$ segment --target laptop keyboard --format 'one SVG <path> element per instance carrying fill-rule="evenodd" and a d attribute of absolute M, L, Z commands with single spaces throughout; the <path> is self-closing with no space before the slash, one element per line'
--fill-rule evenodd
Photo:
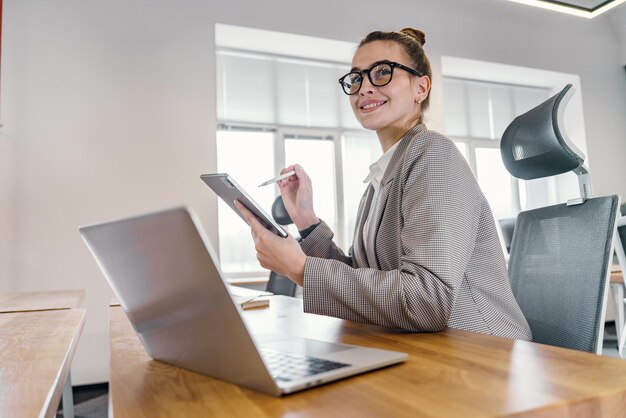
<path fill-rule="evenodd" d="M 349 364 L 341 363 L 313 357 L 294 353 L 288 353 L 266 348 L 261 348 L 260 353 L 273 378 L 278 381 L 290 381 L 333 370 L 349 366 Z"/>

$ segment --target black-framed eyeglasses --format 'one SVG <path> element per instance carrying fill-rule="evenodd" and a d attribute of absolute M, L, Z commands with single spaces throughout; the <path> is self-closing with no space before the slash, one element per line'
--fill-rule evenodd
<path fill-rule="evenodd" d="M 379 87 L 385 86 L 390 83 L 393 77 L 393 71 L 396 67 L 406 71 L 415 76 L 422 76 L 422 74 L 411 68 L 398 63 L 385 60 L 377 62 L 369 69 L 361 70 L 360 71 L 356 70 L 350 72 L 340 78 L 339 82 L 342 87 L 345 94 L 349 95 L 353 95 L 359 92 L 363 81 L 364 74 L 367 74 L 369 80 L 372 85 Z"/>

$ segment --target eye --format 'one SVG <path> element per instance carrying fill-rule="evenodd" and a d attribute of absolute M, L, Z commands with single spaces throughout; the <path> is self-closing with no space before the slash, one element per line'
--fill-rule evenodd
<path fill-rule="evenodd" d="M 379 80 L 388 78 L 391 73 L 391 67 L 385 64 L 383 65 L 379 65 L 375 67 L 371 70 L 371 75 L 373 79 Z"/>
<path fill-rule="evenodd" d="M 362 75 L 358 73 L 352 73 L 347 77 L 347 81 L 351 84 L 357 84 L 361 82 L 362 80 Z"/>

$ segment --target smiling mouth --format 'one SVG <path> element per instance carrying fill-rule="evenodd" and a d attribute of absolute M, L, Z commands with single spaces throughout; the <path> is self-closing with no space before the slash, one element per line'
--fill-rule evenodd
<path fill-rule="evenodd" d="M 360 109 L 365 110 L 372 109 L 383 105 L 387 103 L 386 101 L 381 101 L 383 102 L 371 103 L 360 107 Z"/>

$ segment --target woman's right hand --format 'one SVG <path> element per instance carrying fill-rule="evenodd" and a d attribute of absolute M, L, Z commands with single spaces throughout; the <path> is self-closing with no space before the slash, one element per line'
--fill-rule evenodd
<path fill-rule="evenodd" d="M 319 220 L 315 214 L 313 208 L 313 199 L 312 184 L 309 177 L 301 166 L 295 164 L 281 170 L 281 174 L 294 170 L 295 174 L 278 182 L 278 184 L 285 207 L 298 230 L 303 230 L 319 222 Z"/>

